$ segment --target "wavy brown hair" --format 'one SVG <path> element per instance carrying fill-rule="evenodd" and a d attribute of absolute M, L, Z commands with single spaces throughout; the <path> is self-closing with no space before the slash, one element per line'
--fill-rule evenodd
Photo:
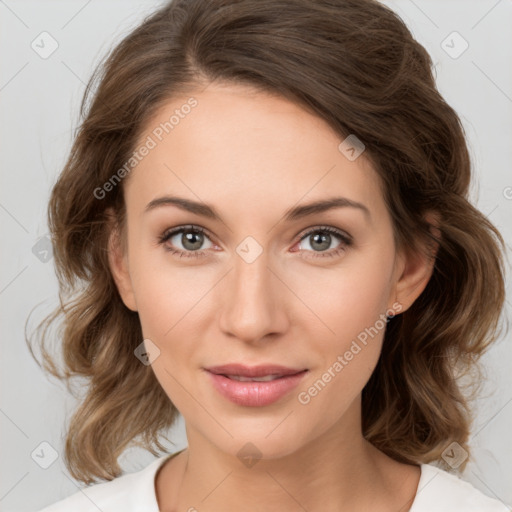
<path fill-rule="evenodd" d="M 417 463 L 436 461 L 452 440 L 466 449 L 471 421 L 469 401 L 459 378 L 477 367 L 478 358 L 498 336 L 504 299 L 503 238 L 489 220 L 468 201 L 471 165 L 464 131 L 458 116 L 437 91 L 430 56 L 393 11 L 374 0 L 175 0 L 152 14 L 121 41 L 97 67 L 86 88 L 80 111 L 81 117 L 70 155 L 52 190 L 48 210 L 48 223 L 52 238 L 61 305 L 37 327 L 45 369 L 68 384 L 72 377 L 84 377 L 87 384 L 83 399 L 71 419 L 65 444 L 65 461 L 72 477 L 87 483 L 120 475 L 117 458 L 133 442 L 157 455 L 154 447 L 166 451 L 159 439 L 179 414 L 161 387 L 150 366 L 142 365 L 133 353 L 143 338 L 138 313 L 128 309 L 121 300 L 108 264 L 109 234 L 114 227 L 125 229 L 123 180 L 100 200 L 95 193 L 128 161 L 149 118 L 178 93 L 190 92 L 215 81 L 246 85 L 290 99 L 326 121 L 343 138 L 354 133 L 366 146 L 365 154 L 381 178 L 386 202 L 392 219 L 397 248 L 418 251 L 424 241 L 439 245 L 429 285 L 409 309 L 388 321 L 380 361 L 362 393 L 362 423 L 364 436 L 379 449 L 398 461 Z M 61 369 L 45 346 L 50 325 L 61 316 L 59 335 L 63 359 Z M 424 215 L 433 211 L 438 221 L 435 237 Z"/>

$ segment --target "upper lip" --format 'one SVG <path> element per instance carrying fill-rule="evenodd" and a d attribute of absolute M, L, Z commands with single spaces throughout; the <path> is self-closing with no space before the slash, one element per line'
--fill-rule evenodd
<path fill-rule="evenodd" d="M 290 368 L 278 365 L 260 365 L 251 367 L 239 364 L 225 364 L 227 365 L 216 366 L 205 368 L 209 372 L 216 374 L 247 377 L 261 377 L 269 375 L 276 375 L 283 376 L 297 374 L 307 369 L 303 368 Z"/>

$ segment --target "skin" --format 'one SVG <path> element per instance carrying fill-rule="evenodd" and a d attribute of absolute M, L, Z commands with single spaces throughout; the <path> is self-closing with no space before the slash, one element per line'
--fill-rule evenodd
<path fill-rule="evenodd" d="M 367 442 L 361 434 L 361 392 L 377 363 L 384 334 L 383 328 L 308 404 L 300 404 L 297 395 L 315 383 L 360 334 L 395 304 L 405 311 L 423 291 L 432 273 L 432 263 L 421 255 L 400 253 L 394 245 L 391 219 L 385 205 L 378 176 L 363 154 L 351 162 L 337 148 L 343 139 L 321 119 L 288 100 L 239 85 L 211 84 L 204 90 L 172 99 L 147 123 L 141 142 L 192 95 L 199 102 L 134 169 L 123 184 L 127 209 L 127 251 L 123 252 L 113 229 L 109 257 L 112 271 L 125 306 L 139 313 L 144 339 L 150 339 L 161 351 L 151 367 L 166 394 L 184 417 L 189 448 L 167 462 L 156 476 L 155 488 L 160 510 L 201 511 L 250 510 L 254 512 L 309 510 L 408 511 L 416 492 L 421 468 L 392 460 Z M 275 403 L 261 408 L 235 405 L 217 393 L 202 368 L 236 361 L 249 365 L 272 363 L 310 370 L 300 387 Z M 358 209 L 345 206 L 286 223 L 283 213 L 293 206 L 340 195 L 363 204 L 371 211 L 369 219 Z M 169 194 L 213 205 L 223 223 L 167 205 L 144 213 L 150 200 Z M 194 247 L 179 233 L 162 245 L 157 240 L 170 228 L 192 224 L 208 231 L 195 242 L 205 254 L 199 257 L 181 258 L 165 250 L 165 245 L 192 254 Z M 331 226 L 351 235 L 353 242 L 349 247 L 334 234 L 323 249 L 314 239 L 320 226 Z M 247 236 L 253 237 L 263 252 L 250 264 L 235 251 Z M 236 453 L 250 441 L 261 453 L 261 459 L 251 468 L 243 464 Z M 345 248 L 335 257 L 321 257 L 341 247 Z"/>

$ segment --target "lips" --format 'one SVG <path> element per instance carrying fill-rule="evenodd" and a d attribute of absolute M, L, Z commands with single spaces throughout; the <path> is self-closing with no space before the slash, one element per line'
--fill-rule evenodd
<path fill-rule="evenodd" d="M 298 385 L 308 370 L 291 368 L 275 365 L 264 365 L 252 367 L 234 364 L 205 368 L 213 386 L 221 395 L 237 405 L 256 407 L 268 405 L 277 401 L 289 393 Z"/>

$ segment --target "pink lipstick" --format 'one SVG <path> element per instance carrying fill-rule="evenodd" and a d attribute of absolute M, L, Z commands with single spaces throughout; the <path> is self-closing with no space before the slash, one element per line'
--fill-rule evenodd
<path fill-rule="evenodd" d="M 307 369 L 299 369 L 289 368 L 277 365 L 262 365 L 251 367 L 238 364 L 230 364 L 205 368 L 215 389 L 222 395 L 233 403 L 244 406 L 259 407 L 274 403 L 287 394 L 298 385 L 308 371 Z"/>

